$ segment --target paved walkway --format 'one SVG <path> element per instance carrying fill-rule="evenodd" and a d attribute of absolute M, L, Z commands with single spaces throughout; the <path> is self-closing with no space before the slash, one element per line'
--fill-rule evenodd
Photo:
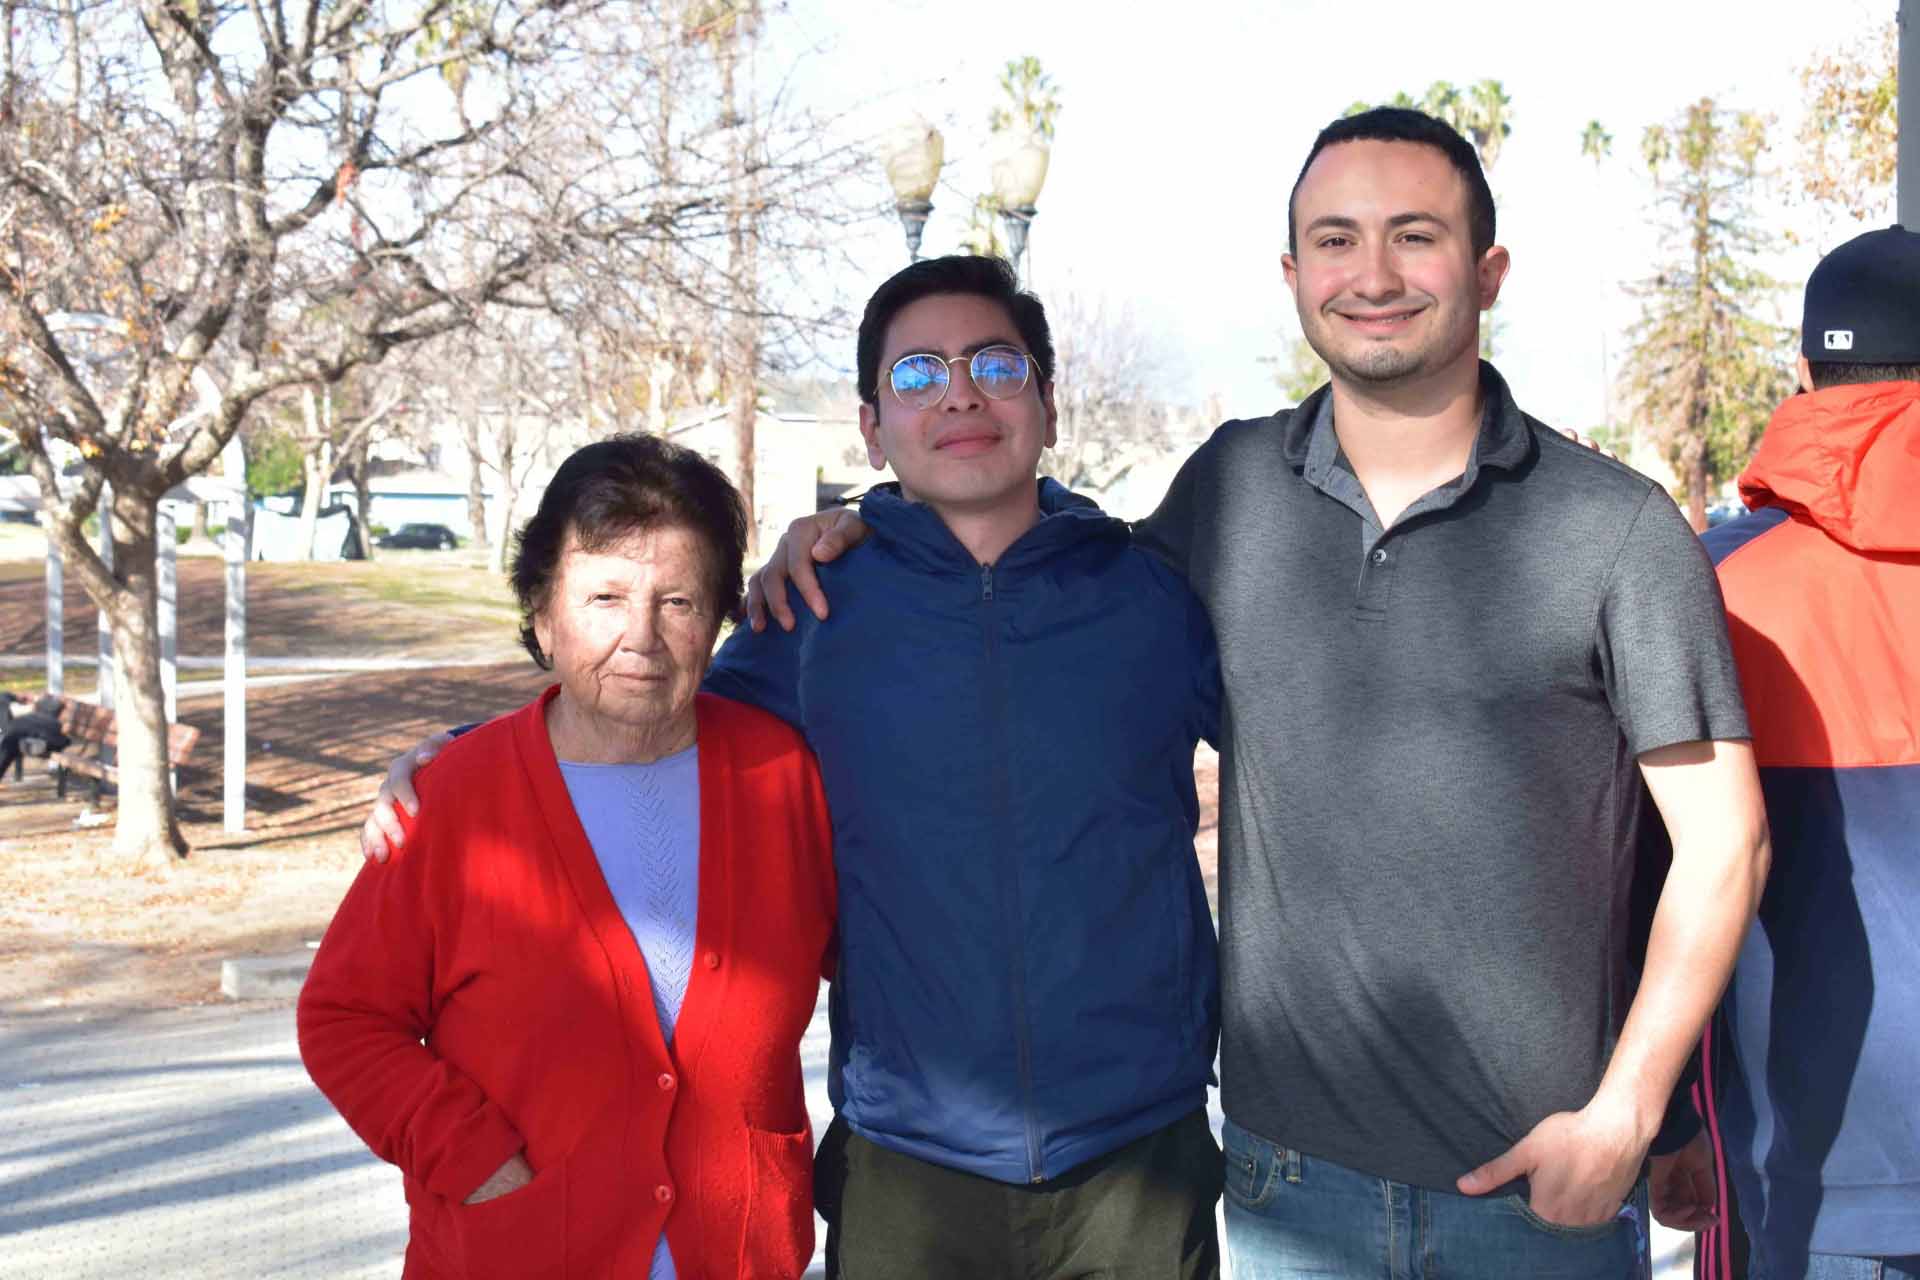
<path fill-rule="evenodd" d="M 394 1280 L 405 1243 L 405 1212 L 398 1173 L 371 1156 L 311 1086 L 298 1060 L 290 1005 L 214 1007 L 97 1018 L 60 1014 L 0 1021 L 0 1278 L 7 1280 L 261 1280 Z M 826 1027 L 821 1012 L 802 1045 L 810 1108 L 818 1131 L 826 1125 Z M 1685 1280 L 1690 1247 L 1685 1238 L 1665 1233 L 1655 1241 L 1660 1280 Z"/>

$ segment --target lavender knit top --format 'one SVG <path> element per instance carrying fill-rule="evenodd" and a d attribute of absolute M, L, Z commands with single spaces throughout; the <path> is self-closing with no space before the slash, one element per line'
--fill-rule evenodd
<path fill-rule="evenodd" d="M 644 957 L 663 1037 L 669 1045 L 690 978 L 696 931 L 699 854 L 699 791 L 697 746 L 648 764 L 594 764 L 560 761 L 560 768 L 574 806 L 613 898 Z M 675 1280 L 676 1272 L 664 1232 L 654 1252 L 649 1280 Z"/>

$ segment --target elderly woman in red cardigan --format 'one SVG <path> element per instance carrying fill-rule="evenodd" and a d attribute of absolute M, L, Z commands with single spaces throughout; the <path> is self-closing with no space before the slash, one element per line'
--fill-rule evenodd
<path fill-rule="evenodd" d="M 564 462 L 521 536 L 512 572 L 528 650 L 559 682 L 522 710 L 461 736 L 419 780 L 422 810 L 391 866 L 363 869 L 328 930 L 298 1004 L 300 1050 L 313 1079 L 370 1148 L 402 1169 L 411 1217 L 405 1277 L 784 1277 L 801 1275 L 812 1255 L 811 1144 L 798 1051 L 829 956 L 835 899 L 828 818 L 815 763 L 793 730 L 755 709 L 697 692 L 723 618 L 739 601 L 746 514 L 726 477 L 699 456 L 649 437 L 627 436 L 588 445 Z"/>

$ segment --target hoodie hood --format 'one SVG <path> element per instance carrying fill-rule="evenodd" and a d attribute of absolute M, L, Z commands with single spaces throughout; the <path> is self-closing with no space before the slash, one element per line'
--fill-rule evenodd
<path fill-rule="evenodd" d="M 872 487 L 860 500 L 860 516 L 870 525 L 874 537 L 890 544 L 895 552 L 927 570 L 973 574 L 980 567 L 931 507 L 904 497 L 897 482 L 887 482 Z M 1037 479 L 1040 520 L 1009 547 L 994 564 L 996 569 L 1021 570 L 1053 558 L 1069 549 L 1095 541 L 1124 542 L 1131 537 L 1126 523 L 1106 514 L 1094 502 L 1065 488 L 1050 478 Z"/>
<path fill-rule="evenodd" d="M 1892 382 L 1833 387 L 1789 399 L 1773 415 L 1757 453 L 1737 482 L 1747 508 L 1779 507 L 1803 516 L 1837 542 L 1863 552 L 1920 553 L 1920 382 Z"/>

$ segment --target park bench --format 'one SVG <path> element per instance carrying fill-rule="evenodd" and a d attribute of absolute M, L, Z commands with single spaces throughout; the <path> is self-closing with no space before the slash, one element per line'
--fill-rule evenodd
<path fill-rule="evenodd" d="M 69 741 L 67 748 L 47 755 L 49 768 L 55 773 L 57 795 L 64 800 L 69 773 L 92 778 L 92 800 L 97 803 L 104 785 L 117 785 L 117 770 L 114 759 L 117 740 L 114 711 L 68 698 L 61 709 L 61 726 Z M 199 728 L 174 722 L 168 726 L 167 754 L 169 766 L 176 768 L 185 764 L 200 734 Z"/>
<path fill-rule="evenodd" d="M 23 781 L 25 761 L 30 758 L 37 759 L 46 757 L 51 749 L 49 742 L 45 738 L 26 737 L 19 740 L 19 753 L 12 764 L 15 782 Z M 9 724 L 9 728 L 15 727 Z"/>

